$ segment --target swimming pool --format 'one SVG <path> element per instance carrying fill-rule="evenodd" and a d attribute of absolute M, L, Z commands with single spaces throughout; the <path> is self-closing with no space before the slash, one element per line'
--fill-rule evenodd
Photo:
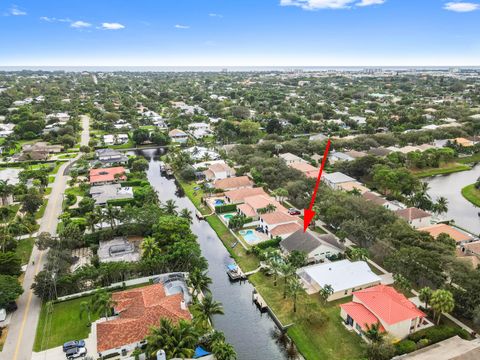
<path fill-rule="evenodd" d="M 226 222 L 227 222 L 236 214 L 234 213 L 226 213 L 228 214 L 223 214 L 221 215 Z"/>
<path fill-rule="evenodd" d="M 220 206 L 225 204 L 224 200 L 220 199 L 216 199 L 214 202 L 215 207 L 216 206 Z"/>
<path fill-rule="evenodd" d="M 256 234 L 254 230 L 240 230 L 239 233 L 248 243 L 255 243 L 260 241 L 261 240 Z"/>

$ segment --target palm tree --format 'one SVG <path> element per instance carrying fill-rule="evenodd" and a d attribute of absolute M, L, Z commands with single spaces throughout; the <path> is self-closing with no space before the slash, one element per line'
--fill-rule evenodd
<path fill-rule="evenodd" d="M 82 319 L 84 314 L 88 315 L 87 316 L 88 322 L 88 327 L 91 323 L 91 316 L 95 311 L 94 301 L 94 297 L 92 297 L 87 301 L 82 301 L 80 304 L 80 311 L 79 315 L 80 319 Z"/>
<path fill-rule="evenodd" d="M 366 324 L 366 329 L 364 333 L 367 338 L 371 341 L 375 343 L 379 343 L 382 342 L 385 336 L 385 332 L 381 330 L 381 325 L 378 321 L 377 323 L 371 324 L 372 325 Z"/>
<path fill-rule="evenodd" d="M 280 275 L 281 268 L 281 264 L 278 259 L 278 254 L 275 252 L 271 252 L 273 253 L 267 254 L 267 258 L 266 260 L 269 267 L 270 272 L 273 276 L 274 280 L 274 286 L 277 286 L 277 280 L 279 273 Z"/>
<path fill-rule="evenodd" d="M 295 276 L 296 271 L 295 267 L 291 264 L 290 263 L 286 263 L 282 265 L 281 266 L 281 275 L 284 279 L 284 289 L 283 298 L 286 299 L 288 290 L 288 281 L 294 274 Z"/>
<path fill-rule="evenodd" d="M 437 318 L 437 325 L 439 324 L 441 317 L 441 313 L 448 313 L 453 310 L 455 306 L 455 302 L 452 293 L 447 290 L 439 289 L 433 292 L 430 300 L 431 304 L 431 308 L 433 309 L 435 314 Z"/>
<path fill-rule="evenodd" d="M 448 200 L 444 197 L 442 196 L 437 199 L 437 203 L 434 206 L 434 211 L 439 215 L 448 211 Z"/>
<path fill-rule="evenodd" d="M 428 304 L 431 298 L 433 292 L 431 288 L 427 287 L 423 287 L 425 288 L 420 289 L 419 294 L 419 300 L 425 303 L 425 309 L 429 308 L 428 307 Z"/>
<path fill-rule="evenodd" d="M 198 318 L 205 324 L 211 321 L 212 315 L 220 315 L 225 314 L 221 303 L 214 300 L 211 294 L 207 294 L 200 303 L 196 303 L 195 307 L 199 312 Z"/>
<path fill-rule="evenodd" d="M 288 294 L 292 297 L 293 301 L 293 312 L 295 313 L 297 309 L 296 304 L 297 306 L 297 298 L 298 294 L 302 289 L 302 285 L 298 279 L 297 277 L 291 277 L 288 282 Z"/>
<path fill-rule="evenodd" d="M 191 224 L 193 221 L 192 212 L 186 208 L 183 208 L 180 212 L 179 216 L 185 219 Z"/>
<path fill-rule="evenodd" d="M 212 282 L 211 277 L 210 279 L 206 273 L 207 272 L 203 272 L 197 269 L 196 269 L 189 274 L 189 284 L 193 289 L 193 294 L 191 294 L 195 296 L 197 295 L 201 292 L 205 292 L 207 291 L 209 286 Z"/>
<path fill-rule="evenodd" d="M 1 201 L 0 205 L 3 206 L 9 205 L 7 203 L 8 198 L 12 195 L 13 195 L 15 187 L 12 185 L 8 184 L 8 181 L 2 180 L 0 180 L 0 195 Z"/>
<path fill-rule="evenodd" d="M 116 303 L 112 298 L 112 294 L 104 289 L 100 289 L 102 290 L 99 290 L 95 293 L 92 301 L 93 309 L 95 309 L 95 312 L 99 313 L 103 313 L 107 321 L 109 320 L 108 317 L 111 310 L 116 304 Z"/>
<path fill-rule="evenodd" d="M 326 284 L 320 289 L 319 293 L 324 303 L 325 302 L 326 302 L 329 296 L 330 297 L 334 292 L 334 290 L 332 286 L 328 284 Z"/>
<path fill-rule="evenodd" d="M 351 249 L 350 254 L 349 256 L 351 260 L 356 261 L 362 260 L 363 261 L 367 260 L 369 256 L 368 251 L 367 249 L 359 247 L 356 247 Z"/>
<path fill-rule="evenodd" d="M 177 210 L 176 212 L 177 206 L 174 200 L 170 199 L 166 201 L 164 206 L 163 207 L 164 212 L 168 215 L 172 215 L 173 216 L 177 215 Z"/>
<path fill-rule="evenodd" d="M 142 253 L 142 258 L 147 259 L 152 259 L 157 257 L 160 253 L 160 249 L 157 244 L 155 239 L 152 237 L 145 237 L 141 245 Z"/>
<path fill-rule="evenodd" d="M 289 196 L 289 191 L 283 188 L 277 188 L 277 189 L 273 191 L 273 195 L 277 198 L 278 201 L 282 201 Z"/>
<path fill-rule="evenodd" d="M 93 234 L 95 231 L 95 225 L 99 223 L 101 220 L 102 219 L 98 216 L 98 212 L 94 211 L 86 214 L 86 220 L 87 226 Z"/>
<path fill-rule="evenodd" d="M 147 341 L 147 352 L 149 356 L 153 358 L 159 350 L 164 350 L 168 359 L 175 358 L 191 358 L 194 353 L 194 348 L 198 340 L 198 334 L 193 324 L 182 319 L 177 325 L 173 325 L 172 321 L 166 318 L 162 318 L 160 321 L 160 326 L 151 329 L 149 334 L 146 339 Z"/>
<path fill-rule="evenodd" d="M 395 274 L 393 277 L 394 281 L 394 285 L 401 291 L 406 291 L 406 292 L 410 291 L 411 287 L 409 280 L 402 275 L 400 274 Z"/>
<path fill-rule="evenodd" d="M 106 220 L 110 223 L 111 229 L 114 230 L 115 225 L 120 213 L 119 209 L 110 204 L 107 204 L 107 206 L 105 209 L 105 214 L 104 212 L 105 220 Z"/>
<path fill-rule="evenodd" d="M 237 355 L 235 350 L 233 346 L 229 344 L 224 341 L 215 341 L 212 345 L 212 351 L 215 357 L 215 359 L 220 360 L 235 360 L 237 359 Z"/>

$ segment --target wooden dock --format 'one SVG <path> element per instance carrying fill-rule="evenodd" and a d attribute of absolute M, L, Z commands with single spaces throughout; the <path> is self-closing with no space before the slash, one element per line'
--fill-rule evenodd
<path fill-rule="evenodd" d="M 248 278 L 246 276 L 240 268 L 241 267 L 236 266 L 235 270 L 231 269 L 227 269 L 227 273 L 231 281 L 247 280 L 246 279 Z"/>
<path fill-rule="evenodd" d="M 203 220 L 205 219 L 204 215 L 199 211 L 197 210 L 196 209 L 195 214 L 198 220 Z"/>
<path fill-rule="evenodd" d="M 254 290 L 252 294 L 252 299 L 253 301 L 262 313 L 268 311 L 268 306 L 266 302 L 260 294 L 255 290 Z"/>

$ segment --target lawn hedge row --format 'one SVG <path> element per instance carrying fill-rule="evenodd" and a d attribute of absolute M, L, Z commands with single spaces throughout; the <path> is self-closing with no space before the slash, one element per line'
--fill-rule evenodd
<path fill-rule="evenodd" d="M 237 210 L 237 205 L 235 204 L 227 204 L 225 205 L 215 206 L 215 211 L 218 215 L 219 214 L 230 212 L 233 212 Z"/>
<path fill-rule="evenodd" d="M 149 182 L 145 180 L 141 180 L 137 179 L 135 180 L 130 180 L 122 182 L 121 183 L 122 186 L 127 187 L 132 187 L 137 186 L 141 187 L 149 185 Z"/>
<path fill-rule="evenodd" d="M 135 203 L 135 199 L 131 198 L 129 199 L 116 199 L 108 200 L 107 203 L 108 205 L 117 206 L 123 207 L 129 204 L 133 204 Z"/>

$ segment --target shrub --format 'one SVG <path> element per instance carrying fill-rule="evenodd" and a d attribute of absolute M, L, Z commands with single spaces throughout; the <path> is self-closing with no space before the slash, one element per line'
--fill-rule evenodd
<path fill-rule="evenodd" d="M 127 187 L 132 187 L 137 186 L 141 187 L 149 185 L 149 182 L 145 180 L 136 179 L 134 180 L 130 180 L 122 182 L 121 183 L 122 186 Z"/>
<path fill-rule="evenodd" d="M 412 352 L 416 350 L 417 348 L 417 346 L 415 342 L 411 340 L 405 339 L 407 340 L 403 340 L 395 344 L 396 352 L 397 355 L 400 355 Z"/>
<path fill-rule="evenodd" d="M 421 330 L 411 335 L 407 338 L 415 342 L 419 342 L 421 339 L 425 339 L 429 340 L 430 344 L 433 344 L 444 340 L 452 337 L 458 335 L 463 338 L 463 336 L 469 337 L 469 334 L 462 330 L 462 329 L 449 326 L 436 326 Z"/>
<path fill-rule="evenodd" d="M 253 247 L 259 250 L 264 250 L 268 248 L 278 248 L 281 239 L 280 237 L 276 237 L 276 238 L 262 242 Z"/>
<path fill-rule="evenodd" d="M 228 212 L 232 212 L 237 210 L 237 205 L 235 204 L 227 204 L 225 205 L 216 206 L 215 208 L 215 212 L 218 214 L 220 214 Z"/>
<path fill-rule="evenodd" d="M 428 339 L 421 339 L 417 344 L 417 348 L 422 348 L 428 346 L 430 343 Z"/>
<path fill-rule="evenodd" d="M 107 204 L 114 206 L 118 206 L 123 207 L 129 204 L 134 204 L 135 200 L 136 199 L 113 199 L 107 201 Z"/>

